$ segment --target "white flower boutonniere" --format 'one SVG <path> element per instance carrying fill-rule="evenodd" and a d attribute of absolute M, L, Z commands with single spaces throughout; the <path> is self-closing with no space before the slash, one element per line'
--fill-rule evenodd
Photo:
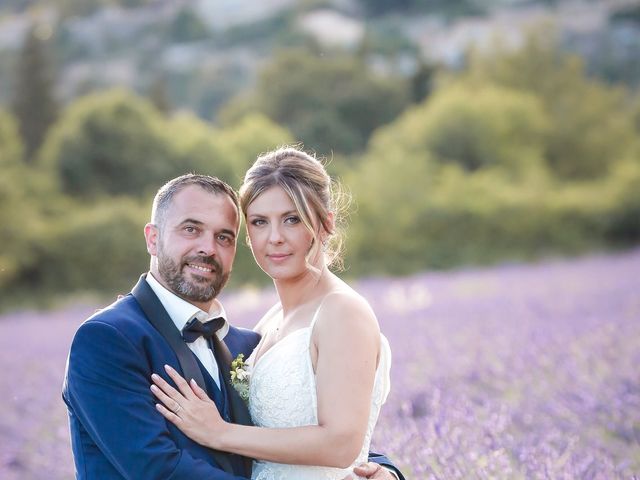
<path fill-rule="evenodd" d="M 232 385 L 247 405 L 249 402 L 249 373 L 246 369 L 244 361 L 244 354 L 240 354 L 232 361 L 231 365 L 230 376 Z"/>

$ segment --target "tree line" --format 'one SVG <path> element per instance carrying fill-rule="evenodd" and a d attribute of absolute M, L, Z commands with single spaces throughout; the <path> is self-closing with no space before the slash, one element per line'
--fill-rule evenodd
<path fill-rule="evenodd" d="M 378 76 L 364 62 L 338 55 L 326 59 L 296 51 L 280 53 L 263 71 L 252 92 L 227 104 L 216 126 L 187 112 L 167 112 L 148 99 L 128 90 L 107 90 L 80 97 L 61 110 L 46 99 L 16 100 L 14 107 L 0 112 L 0 272 L 1 306 L 38 301 L 85 291 L 124 292 L 148 263 L 142 233 L 153 193 L 165 180 L 188 171 L 217 175 L 237 188 L 256 155 L 280 145 L 298 141 L 328 157 L 328 168 L 351 192 L 354 202 L 348 229 L 345 275 L 408 274 L 425 269 L 538 258 L 546 255 L 575 254 L 593 249 L 626 247 L 640 242 L 640 105 L 636 92 L 589 78 L 580 59 L 560 51 L 552 34 L 545 32 L 533 35 L 517 52 L 496 45 L 490 54 L 470 51 L 466 67 L 458 72 L 426 67 L 409 81 Z M 234 284 L 265 282 L 245 247 L 241 245 L 232 277 Z M 37 89 L 46 92 L 47 75 L 41 74 Z M 32 112 L 34 123 L 27 126 L 25 112 Z"/>

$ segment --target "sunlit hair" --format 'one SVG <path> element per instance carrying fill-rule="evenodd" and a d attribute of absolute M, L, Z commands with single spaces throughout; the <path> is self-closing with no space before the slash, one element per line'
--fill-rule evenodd
<path fill-rule="evenodd" d="M 262 193 L 273 186 L 278 186 L 283 189 L 294 204 L 301 221 L 313 236 L 313 247 L 306 258 L 311 257 L 318 249 L 323 248 L 327 265 L 342 269 L 343 265 L 341 254 L 343 245 L 342 226 L 350 197 L 341 189 L 338 183 L 331 179 L 321 161 L 309 154 L 293 146 L 286 146 L 261 155 L 247 172 L 240 190 L 240 206 L 245 218 L 250 204 Z M 318 235 L 318 225 L 328 234 L 324 247 Z M 333 226 L 328 217 L 332 211 L 334 218 Z"/>
<path fill-rule="evenodd" d="M 156 194 L 153 203 L 151 217 L 151 222 L 162 230 L 166 219 L 166 215 L 174 196 L 188 186 L 195 185 L 213 194 L 220 194 L 227 195 L 232 201 L 238 213 L 238 219 L 240 214 L 238 197 L 234 190 L 227 184 L 218 178 L 206 175 L 192 174 L 190 173 L 174 178 L 161 187 Z"/>

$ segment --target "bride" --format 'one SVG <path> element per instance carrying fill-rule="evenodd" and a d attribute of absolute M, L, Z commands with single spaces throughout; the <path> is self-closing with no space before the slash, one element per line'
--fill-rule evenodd
<path fill-rule="evenodd" d="M 372 434 L 382 405 L 389 391 L 390 350 L 386 339 L 381 335 L 376 317 L 366 300 L 327 268 L 339 258 L 340 239 L 338 232 L 340 206 L 330 178 L 321 162 L 296 148 L 282 148 L 259 157 L 247 173 L 240 191 L 240 204 L 246 220 L 249 241 L 256 262 L 273 280 L 279 300 L 255 326 L 262 339 L 250 358 L 249 408 L 255 427 L 225 423 L 207 394 L 193 382 L 189 384 L 174 371 L 168 371 L 179 390 L 160 379 L 154 380 L 159 388 L 153 391 L 165 406 L 180 404 L 179 415 L 158 403 L 158 410 L 192 439 L 205 446 L 254 458 L 252 479 L 342 479 L 349 475 L 355 465 L 366 461 Z"/>

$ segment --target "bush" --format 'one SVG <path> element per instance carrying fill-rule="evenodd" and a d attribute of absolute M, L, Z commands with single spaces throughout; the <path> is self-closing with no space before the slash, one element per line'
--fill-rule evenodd
<path fill-rule="evenodd" d="M 127 198 L 113 198 L 95 204 L 82 206 L 69 203 L 67 212 L 59 212 L 64 217 L 54 219 L 39 231 L 37 237 L 29 239 L 34 252 L 35 260 L 23 268 L 17 282 L 18 286 L 27 287 L 35 294 L 41 295 L 64 294 L 81 291 L 102 292 L 127 292 L 141 273 L 148 269 L 149 258 L 146 249 L 143 233 L 143 228 L 149 217 L 149 206 Z"/>
<path fill-rule="evenodd" d="M 90 95 L 75 102 L 65 111 L 48 136 L 42 150 L 41 163 L 58 177 L 62 191 L 70 195 L 85 198 L 95 198 L 104 194 L 118 195 L 123 194 L 138 196 L 144 195 L 170 177 L 174 170 L 170 155 L 170 150 L 161 116 L 149 102 L 126 91 L 114 90 Z"/>
<path fill-rule="evenodd" d="M 560 50 L 556 33 L 547 29 L 531 31 L 523 48 L 514 51 L 498 43 L 489 53 L 471 55 L 470 68 L 462 76 L 479 84 L 490 84 L 534 95 L 542 107 L 550 122 L 545 141 L 544 159 L 555 175 L 564 180 L 586 180 L 602 178 L 610 173 L 618 162 L 624 161 L 637 146 L 637 134 L 634 130 L 630 94 L 623 88 L 610 86 L 592 79 L 586 75 L 583 63 L 579 57 L 567 54 Z"/>

